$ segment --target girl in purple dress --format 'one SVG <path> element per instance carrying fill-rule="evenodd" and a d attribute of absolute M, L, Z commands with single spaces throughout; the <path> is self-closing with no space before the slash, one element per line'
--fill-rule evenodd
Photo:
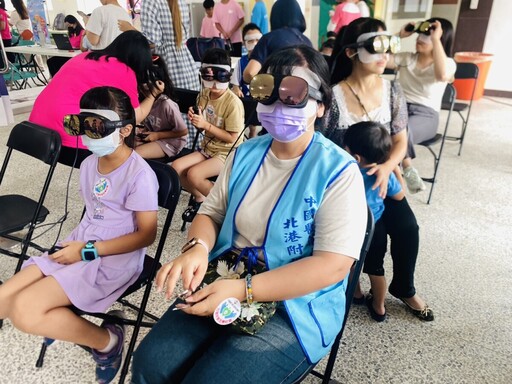
<path fill-rule="evenodd" d="M 9 319 L 15 327 L 24 332 L 90 347 L 96 364 L 96 379 L 102 383 L 109 383 L 115 376 L 121 363 L 124 338 L 124 327 L 104 321 L 102 325 L 98 326 L 74 314 L 69 307 L 73 305 L 86 312 L 102 312 L 109 308 L 131 284 L 135 282 L 142 270 L 146 247 L 153 243 L 156 236 L 158 203 L 157 198 L 158 183 L 154 173 L 146 162 L 133 150 L 135 114 L 128 95 L 119 89 L 111 87 L 98 87 L 90 90 L 83 95 L 80 102 L 80 114 L 66 116 L 63 122 L 68 134 L 81 136 L 82 142 L 93 154 L 83 161 L 80 168 L 80 193 L 85 203 L 86 212 L 80 223 L 60 245 L 62 249 L 45 253 L 39 257 L 30 257 L 21 271 L 0 287 L 0 319 Z M 119 310 L 114 315 L 123 315 Z"/>

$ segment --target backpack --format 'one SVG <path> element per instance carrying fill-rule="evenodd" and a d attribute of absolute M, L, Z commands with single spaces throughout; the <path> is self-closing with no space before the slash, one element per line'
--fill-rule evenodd
<path fill-rule="evenodd" d="M 208 49 L 215 48 L 220 48 L 225 49 L 225 43 L 224 39 L 218 37 L 208 38 L 202 38 L 192 37 L 194 38 L 189 38 L 186 42 L 187 47 L 191 53 L 195 62 L 201 62 L 204 54 Z"/>
<path fill-rule="evenodd" d="M 64 23 L 65 15 L 62 13 L 58 13 L 55 18 L 53 24 L 53 29 L 56 30 L 66 30 L 65 21 Z"/>

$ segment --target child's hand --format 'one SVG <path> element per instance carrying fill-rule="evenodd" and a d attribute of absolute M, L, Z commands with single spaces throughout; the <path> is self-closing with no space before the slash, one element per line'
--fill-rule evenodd
<path fill-rule="evenodd" d="M 54 253 L 50 256 L 54 261 L 60 264 L 67 265 L 72 264 L 78 262 L 82 260 L 81 254 L 81 250 L 85 247 L 86 243 L 79 241 L 71 241 L 69 242 L 62 242 L 61 244 L 64 248 Z"/>
<path fill-rule="evenodd" d="M 141 134 L 145 136 L 144 137 L 143 142 L 151 142 L 159 140 L 159 133 L 157 132 L 144 132 Z"/>
<path fill-rule="evenodd" d="M 118 22 L 118 26 L 119 30 L 123 32 L 131 30 L 136 30 L 136 29 L 130 22 L 123 20 L 119 19 Z"/>
<path fill-rule="evenodd" d="M 200 114 L 195 114 L 193 110 L 193 107 L 189 107 L 188 117 L 190 121 L 196 128 L 201 129 L 205 129 L 209 124 L 204 118 L 202 115 L 201 111 L 203 110 L 199 109 Z"/>

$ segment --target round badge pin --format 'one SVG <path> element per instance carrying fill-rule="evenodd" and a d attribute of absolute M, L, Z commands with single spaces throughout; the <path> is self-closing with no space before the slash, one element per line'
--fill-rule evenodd
<path fill-rule="evenodd" d="M 236 320 L 240 316 L 241 312 L 241 305 L 239 300 L 235 298 L 227 298 L 220 303 L 213 313 L 213 317 L 216 323 L 220 325 L 226 325 L 230 324 Z"/>

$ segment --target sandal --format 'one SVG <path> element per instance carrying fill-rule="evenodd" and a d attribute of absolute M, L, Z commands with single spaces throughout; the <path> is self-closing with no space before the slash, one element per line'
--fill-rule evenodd
<path fill-rule="evenodd" d="M 434 316 L 433 311 L 426 303 L 424 307 L 425 308 L 419 309 L 414 308 L 406 302 L 404 298 L 399 298 L 406 306 L 410 312 L 423 321 L 432 321 L 434 320 Z"/>
<path fill-rule="evenodd" d="M 199 202 L 193 201 L 182 214 L 182 220 L 185 222 L 192 222 L 200 207 L 202 203 L 203 202 Z"/>

